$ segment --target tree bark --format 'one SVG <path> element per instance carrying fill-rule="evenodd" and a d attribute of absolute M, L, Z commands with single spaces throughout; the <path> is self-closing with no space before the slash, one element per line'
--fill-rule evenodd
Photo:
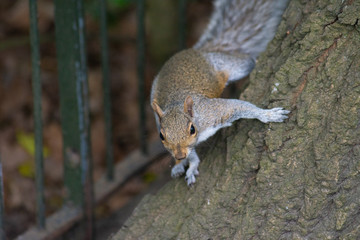
<path fill-rule="evenodd" d="M 322 0 L 315 1 L 293 0 L 289 4 L 275 38 L 258 60 L 257 65 L 250 77 L 249 85 L 240 98 L 266 108 L 281 107 L 291 110 L 290 117 L 285 123 L 263 124 L 256 120 L 241 120 L 219 133 L 199 148 L 199 155 L 202 162 L 199 169 L 200 175 L 192 188 L 188 189 L 183 178 L 173 180 L 154 196 L 147 196 L 135 210 L 131 217 L 112 239 L 360 239 L 360 24 L 360 0 Z"/>

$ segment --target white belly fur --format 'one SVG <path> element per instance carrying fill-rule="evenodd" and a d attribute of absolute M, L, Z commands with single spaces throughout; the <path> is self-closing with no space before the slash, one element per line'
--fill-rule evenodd
<path fill-rule="evenodd" d="M 198 139 L 197 143 L 200 143 L 206 140 L 213 135 L 220 129 L 226 127 L 231 126 L 232 123 L 226 123 L 226 124 L 215 126 L 217 127 L 210 127 L 201 132 Z"/>

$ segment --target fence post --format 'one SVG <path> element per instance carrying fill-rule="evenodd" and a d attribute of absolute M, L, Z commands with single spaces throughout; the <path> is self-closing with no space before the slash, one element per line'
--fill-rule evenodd
<path fill-rule="evenodd" d="M 179 20 L 178 19 L 179 33 L 179 50 L 182 50 L 186 48 L 186 14 L 187 0 L 178 0 L 179 8 L 178 16 Z"/>
<path fill-rule="evenodd" d="M 109 68 L 108 40 L 107 33 L 107 7 L 106 0 L 99 0 L 100 10 L 100 27 L 101 49 L 102 75 L 103 77 L 103 90 L 104 108 L 105 128 L 106 146 L 106 150 L 107 176 L 108 180 L 113 180 L 114 176 L 114 167 L 112 137 L 112 131 L 111 108 L 111 95 L 110 91 Z"/>
<path fill-rule="evenodd" d="M 144 20 L 145 10 L 145 6 L 144 0 L 137 0 L 137 41 L 136 39 L 137 45 L 137 63 L 138 85 L 138 89 L 139 113 L 140 145 L 143 154 L 147 154 L 146 133 L 146 121 L 145 98 L 145 24 Z"/>
<path fill-rule="evenodd" d="M 92 167 L 90 143 L 90 129 L 89 114 L 88 91 L 86 56 L 84 8 L 82 0 L 55 0 L 55 16 L 56 38 L 56 45 L 58 64 L 58 71 L 60 91 L 60 107 L 63 138 L 64 168 L 64 180 L 67 197 L 67 203 L 71 203 L 83 208 L 86 221 L 85 226 L 86 227 L 85 238 L 90 239 L 94 236 L 93 217 L 93 194 Z"/>
<path fill-rule="evenodd" d="M 32 83 L 34 106 L 34 119 L 35 141 L 35 154 L 36 172 L 35 176 L 36 186 L 37 219 L 37 227 L 41 229 L 45 228 L 45 214 L 44 191 L 44 178 L 43 155 L 43 145 L 42 128 L 41 99 L 42 93 L 41 89 L 40 66 L 39 40 L 37 24 L 37 0 L 29 0 L 30 20 L 30 32 L 32 72 Z"/>
<path fill-rule="evenodd" d="M 2 164 L 1 153 L 0 156 L 0 240 L 6 240 L 6 237 L 4 229 L 4 213 L 5 215 L 4 206 L 4 194 L 3 177 L 3 173 Z"/>

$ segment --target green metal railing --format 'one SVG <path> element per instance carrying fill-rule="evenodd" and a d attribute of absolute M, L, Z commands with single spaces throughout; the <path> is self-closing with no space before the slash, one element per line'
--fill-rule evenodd
<path fill-rule="evenodd" d="M 93 218 L 93 195 L 91 150 L 90 139 L 90 121 L 89 117 L 88 88 L 85 33 L 85 24 L 83 2 L 82 0 L 55 0 L 55 13 L 56 45 L 58 65 L 59 86 L 60 94 L 60 106 L 63 140 L 64 172 L 64 181 L 66 193 L 67 203 L 82 206 L 85 218 L 85 234 L 89 240 L 94 235 Z"/>
<path fill-rule="evenodd" d="M 1 154 L 0 156 L 0 238 L 1 240 L 5 240 L 6 238 L 4 228 L 4 193 L 3 176 L 2 163 Z"/>
<path fill-rule="evenodd" d="M 30 20 L 30 35 L 31 51 L 32 73 L 32 85 L 34 105 L 34 118 L 35 140 L 35 160 L 36 170 L 35 179 L 36 183 L 37 215 L 37 226 L 41 229 L 45 228 L 45 215 L 44 192 L 44 173 L 43 154 L 42 145 L 43 147 L 42 130 L 42 123 L 41 98 L 42 92 L 41 88 L 40 65 L 39 37 L 37 26 L 38 26 L 37 17 L 37 0 L 29 0 Z"/>
<path fill-rule="evenodd" d="M 106 9 L 107 9 L 106 1 L 102 0 L 99 0 L 100 12 L 100 27 L 101 49 L 102 49 L 101 54 L 102 69 L 103 83 L 104 110 L 105 120 L 105 129 L 106 147 L 107 145 L 106 152 L 107 174 L 108 180 L 113 180 L 114 176 L 114 162 L 112 142 L 112 131 L 111 108 L 111 101 L 109 71 L 109 63 L 107 27 L 107 13 Z"/>
<path fill-rule="evenodd" d="M 178 16 L 179 20 L 178 18 L 179 27 L 178 25 L 179 33 L 179 50 L 185 49 L 186 47 L 186 9 L 188 0 L 179 0 L 178 3 L 178 10 L 179 8 Z"/>
<path fill-rule="evenodd" d="M 18 239 L 50 239 L 56 237 L 77 222 L 83 218 L 84 234 L 84 239 L 94 239 L 94 204 L 113 192 L 130 177 L 132 173 L 145 167 L 150 161 L 145 158 L 154 159 L 165 152 L 159 143 L 149 146 L 146 140 L 146 126 L 145 71 L 145 0 L 136 0 L 137 8 L 137 67 L 138 85 L 140 144 L 140 151 L 136 151 L 123 160 L 122 165 L 114 166 L 112 135 L 110 77 L 107 26 L 107 10 L 106 0 L 98 0 L 100 15 L 100 34 L 104 105 L 106 153 L 106 174 L 94 185 L 92 178 L 92 164 L 90 138 L 89 97 L 87 68 L 86 39 L 83 0 L 55 0 L 55 25 L 60 101 L 60 108 L 63 139 L 64 173 L 64 181 L 66 196 L 65 203 L 62 209 L 48 218 L 45 217 L 44 180 L 43 135 L 41 102 L 42 96 L 41 84 L 39 38 L 37 16 L 37 0 L 29 0 L 30 20 L 30 37 L 32 69 L 32 82 L 34 113 L 35 145 L 36 179 L 35 177 L 37 198 L 36 204 L 37 220 L 37 226 L 29 230 Z M 183 49 L 185 45 L 186 5 L 188 0 L 178 0 L 179 13 L 179 49 Z M 4 205 L 2 163 L 0 157 L 0 240 L 6 239 L 4 229 Z"/>
<path fill-rule="evenodd" d="M 137 63 L 138 85 L 138 90 L 139 110 L 140 122 L 139 120 L 140 138 L 140 146 L 143 153 L 146 154 L 147 150 L 146 141 L 146 125 L 145 102 L 145 71 L 145 25 L 144 21 L 145 9 L 145 5 L 144 0 L 137 0 L 137 58 Z"/>

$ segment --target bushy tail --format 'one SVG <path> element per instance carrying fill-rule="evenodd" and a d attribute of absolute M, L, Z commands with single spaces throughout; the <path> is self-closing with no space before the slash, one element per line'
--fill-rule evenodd
<path fill-rule="evenodd" d="M 248 54 L 255 59 L 259 54 L 265 50 L 268 43 L 274 36 L 278 25 L 281 19 L 282 14 L 287 5 L 288 0 L 214 0 L 214 10 L 207 28 L 199 40 L 194 46 L 195 49 L 200 49 L 208 51 L 223 51 L 227 52 L 238 51 Z"/>

